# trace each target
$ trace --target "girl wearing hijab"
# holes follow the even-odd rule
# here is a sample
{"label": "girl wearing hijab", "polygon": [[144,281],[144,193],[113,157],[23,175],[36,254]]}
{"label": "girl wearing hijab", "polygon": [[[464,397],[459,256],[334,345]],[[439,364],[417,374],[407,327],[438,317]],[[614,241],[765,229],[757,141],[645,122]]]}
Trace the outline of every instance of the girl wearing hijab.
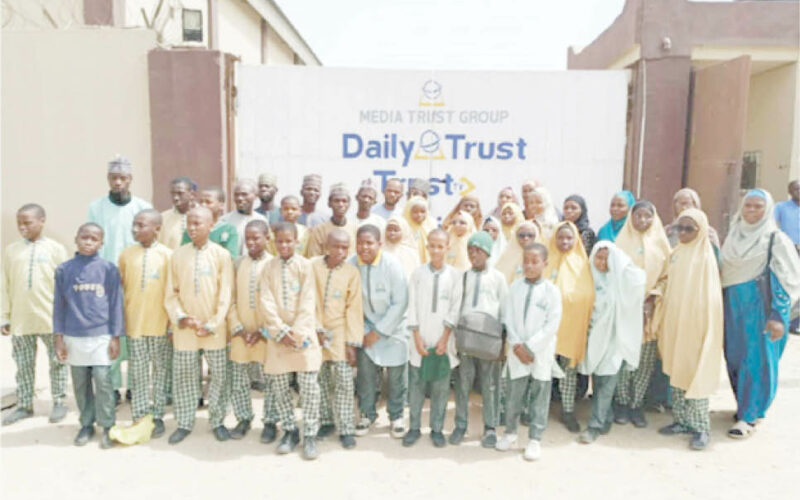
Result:
{"label": "girl wearing hijab", "polygon": [[559,220],[558,214],[552,202],[552,199],[548,191],[542,187],[537,187],[532,191],[528,197],[524,199],[525,205],[525,218],[528,220],[533,220],[537,222],[541,228],[544,240],[549,239],[552,235],[555,227]]}
{"label": "girl wearing hijab", "polygon": [[420,256],[418,252],[409,226],[405,219],[398,215],[393,215],[388,218],[386,222],[384,251],[393,254],[401,263],[406,273],[406,277],[410,279],[412,273],[420,264]]}
{"label": "girl wearing hijab", "polygon": [[524,249],[528,244],[535,242],[541,243],[540,231],[536,223],[532,221],[524,221],[517,226],[514,233],[515,237],[511,240],[503,253],[495,265],[495,268],[505,276],[506,280],[509,285],[518,278],[523,276],[522,264]]}
{"label": "girl wearing hijab", "polygon": [[437,226],[430,217],[428,209],[428,204],[426,199],[418,196],[412,196],[406,203],[403,215],[410,228],[415,247],[419,253],[420,263],[425,263],[428,261],[427,245],[427,234]]}
{"label": "girl wearing hijab", "polygon": [[452,218],[448,232],[450,236],[449,241],[448,251],[445,258],[445,262],[459,271],[465,271],[471,268],[471,264],[468,255],[468,243],[469,239],[476,230],[473,220],[470,214],[464,211],[455,213]]}
{"label": "girl wearing hijab", "polygon": [[591,254],[596,238],[595,232],[590,227],[589,222],[587,206],[584,198],[578,195],[571,195],[564,201],[563,208],[563,220],[571,222],[575,224],[580,234],[582,242],[587,253]]}
{"label": "girl wearing hijab", "polygon": [[662,435],[691,434],[690,449],[701,450],[707,446],[710,432],[709,397],[717,388],[722,359],[723,339],[723,304],[718,264],[708,237],[709,226],[706,215],[698,209],[691,208],[682,212],[678,220],[679,243],[670,256],[665,279],[661,280],[662,298],[655,312],[656,327],[659,332],[658,345],[662,360],[664,373],[668,376],[672,392],[673,414],[674,422],[658,430]]}
{"label": "girl wearing hijab", "polygon": [[494,242],[492,249],[492,252],[486,264],[490,267],[495,267],[495,265],[507,246],[507,242],[505,237],[502,232],[502,224],[495,216],[489,216],[483,223],[482,230],[487,232],[492,238]]}
{"label": "girl wearing hijab", "polygon": [[521,188],[521,196],[523,203],[528,199],[533,191],[540,185],[538,181],[534,179],[528,179],[522,183]]}
{"label": "girl wearing hijab", "polygon": [[500,190],[498,194],[498,203],[494,210],[492,211],[491,215],[499,220],[503,207],[508,203],[520,203],[512,187],[508,186]]}
{"label": "girl wearing hijab", "polygon": [[610,220],[598,231],[598,240],[606,240],[614,242],[618,234],[624,226],[629,211],[635,202],[635,197],[629,190],[624,190],[619,192],[612,198],[610,206]]}
{"label": "girl wearing hijab", "polygon": [[519,224],[525,220],[525,218],[521,207],[517,203],[511,202],[505,204],[502,208],[500,216],[500,220],[502,225],[502,232],[508,242],[511,242],[514,238],[514,231]]}
{"label": "girl wearing hijab", "polygon": [[[673,222],[664,228],[671,246],[674,247],[678,244],[678,234],[676,229],[678,217],[682,211],[688,208],[692,208],[701,209],[701,202],[698,194],[694,189],[688,188],[683,188],[676,192],[673,198]],[[720,247],[719,235],[713,227],[709,227],[709,237],[712,244],[718,250]]]}
{"label": "girl wearing hijab", "polygon": [[741,439],[749,437],[765,414],[775,396],[778,382],[778,365],[787,340],[791,307],[800,297],[800,260],[790,239],[778,228],[774,218],[774,203],[769,193],[755,188],[747,193],[732,223],[722,250],[722,282],[724,297],[725,339],[725,355],[730,382],[737,401],[736,423],[728,432],[729,437]]}
{"label": "girl wearing hijab", "polygon": [[562,317],[557,336],[556,354],[560,356],[560,363],[566,375],[559,382],[562,407],[562,421],[570,432],[580,432],[580,427],[575,417],[574,408],[577,389],[577,373],[576,366],[583,360],[586,350],[587,333],[591,316],[594,298],[594,289],[590,265],[576,227],[573,223],[566,221],[556,225],[554,235],[548,245],[549,258],[544,276],[552,281],[559,289],[562,299]]}
{"label": "girl wearing hijab", "polygon": [[472,217],[474,227],[479,228],[483,222],[482,211],[481,213],[479,198],[474,194],[467,194],[462,197],[457,204],[445,218],[442,223],[442,229],[449,230],[452,221],[458,212],[467,212]]}
{"label": "girl wearing hijab", "polygon": [[615,401],[615,423],[624,424],[629,421],[639,428],[648,426],[642,408],[657,356],[657,335],[652,320],[655,303],[660,294],[657,286],[659,278],[665,273],[671,249],[655,206],[648,201],[643,200],[634,204],[629,216],[616,241],[616,246],[626,254],[636,266],[646,272],[646,284],[644,290],[644,333],[640,359],[636,371],[626,370],[621,373],[617,386]]}
{"label": "girl wearing hijab", "polygon": [[643,329],[641,317],[644,302],[645,274],[625,253],[610,242],[602,241],[596,246],[590,259],[595,295],[585,357],[578,368],[581,374],[593,376],[592,412],[587,429],[578,437],[581,443],[588,444],[596,440],[599,435],[609,431],[612,423],[612,400],[620,374],[635,370],[639,363]]}

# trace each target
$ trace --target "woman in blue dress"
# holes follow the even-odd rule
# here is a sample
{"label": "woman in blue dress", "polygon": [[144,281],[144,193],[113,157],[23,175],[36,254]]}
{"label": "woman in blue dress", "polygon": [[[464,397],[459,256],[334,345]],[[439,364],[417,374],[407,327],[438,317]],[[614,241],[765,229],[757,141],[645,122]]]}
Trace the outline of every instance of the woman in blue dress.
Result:
{"label": "woman in blue dress", "polygon": [[763,418],[775,396],[778,382],[778,364],[786,343],[791,306],[800,296],[800,260],[789,238],[778,229],[773,214],[774,203],[769,193],[760,189],[753,189],[746,194],[739,211],[732,222],[721,252],[725,326],[724,349],[729,378],[737,401],[736,423],[728,432],[729,438],[746,439],[755,431],[756,425]]}

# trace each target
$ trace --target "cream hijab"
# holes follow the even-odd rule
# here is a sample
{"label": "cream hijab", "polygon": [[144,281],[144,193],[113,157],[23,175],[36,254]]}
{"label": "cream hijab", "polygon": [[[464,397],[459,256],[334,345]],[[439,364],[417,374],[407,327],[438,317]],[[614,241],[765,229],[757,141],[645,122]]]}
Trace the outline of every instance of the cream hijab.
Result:
{"label": "cream hijab", "polygon": [[[721,249],[722,273],[722,286],[726,287],[754,280],[764,271],[767,263],[770,234],[776,233],[773,243],[770,269],[775,275],[786,292],[791,298],[792,305],[800,299],[800,259],[791,241],[780,231],[774,218],[774,201],[769,193],[759,188],[748,192],[740,205],[740,209],[731,223],[728,235]],[[752,197],[762,198],[767,205],[763,218],[754,224],[746,223],[741,214],[745,200]]]}
{"label": "cream hijab", "polygon": [[522,276],[522,263],[524,250],[518,241],[517,234],[524,229],[531,231],[536,235],[533,241],[541,243],[541,232],[536,224],[532,221],[523,221],[518,224],[514,230],[512,239],[508,243],[506,248],[495,264],[495,268],[505,276],[506,280],[509,285],[516,279]]}
{"label": "cream hijab", "polygon": [[502,231],[502,224],[499,219],[494,216],[489,216],[483,223],[481,230],[485,227],[487,223],[491,223],[498,227],[498,233],[492,247],[492,252],[487,262],[487,266],[494,267],[498,261],[508,245],[508,243]]}
{"label": "cream hijab", "polygon": [[[428,260],[427,243],[427,234],[436,227],[435,222],[431,219],[427,200],[418,196],[413,196],[407,202],[405,206],[403,215],[411,231],[411,234],[414,241],[414,246],[419,253],[420,262],[425,264]],[[426,218],[419,224],[414,221],[411,214],[412,209],[417,206],[423,206],[426,210]]]}
{"label": "cream hijab", "polygon": [[552,198],[548,190],[543,187],[536,187],[533,192],[541,198],[544,207],[541,213],[537,214],[532,218],[541,226],[544,239],[549,239],[554,235],[555,227],[559,221],[558,213],[553,203]]}
{"label": "cream hijab", "polygon": [[[543,275],[555,284],[561,293],[562,301],[562,317],[557,336],[557,346],[556,353],[570,359],[570,366],[575,366],[585,357],[587,334],[594,301],[594,288],[591,268],[577,228],[572,222],[564,221],[555,226],[553,235],[548,244],[548,263]],[[575,238],[575,243],[569,251],[562,253],[557,247],[557,232],[564,226],[571,228]]]}
{"label": "cream hijab", "polygon": [[688,399],[703,399],[711,395],[718,385],[722,359],[723,339],[723,301],[718,266],[709,238],[709,227],[706,215],[700,210],[692,208],[682,212],[680,216],[692,219],[699,228],[695,239],[687,244],[679,243],[673,251],[668,266],[663,299],[657,307],[654,320],[660,333],[658,341],[664,371],[670,378],[670,385],[685,391]]}
{"label": "cream hijab", "polygon": [[[460,211],[452,215],[451,224],[448,230],[449,238],[448,250],[445,258],[445,262],[460,271],[467,271],[471,266],[468,255],[468,243],[469,239],[476,231],[476,229],[473,218],[470,214],[464,211]],[[454,222],[458,219],[463,220],[467,227],[466,231],[463,236],[458,236],[455,231],[455,227]]]}
{"label": "cream hijab", "polygon": [[[509,202],[504,205],[501,210],[501,215],[500,219],[502,232],[509,244],[515,239],[515,230],[519,224],[526,220],[525,219],[522,208],[517,203]],[[514,216],[514,220],[512,224],[508,226],[502,223],[502,212],[507,209],[513,210]]]}
{"label": "cream hijab", "polygon": [[386,252],[392,254],[399,259],[403,266],[407,277],[410,277],[414,270],[420,265],[419,254],[409,226],[405,219],[398,215],[392,215],[387,219],[386,226],[393,225],[397,225],[400,229],[402,236],[400,243],[391,243],[386,239],[383,247]]}
{"label": "cream hijab", "polygon": [[[632,261],[630,257],[613,243],[608,241],[600,241],[593,249],[590,260],[595,292],[595,297],[587,343],[586,355],[578,370],[583,374],[612,375],[617,373],[623,361],[628,365],[628,369],[633,370],[638,367],[643,335],[642,315],[645,287],[645,272]],[[602,248],[608,249],[608,272],[599,272],[594,265],[594,256]],[[608,360],[617,360],[616,364]]]}

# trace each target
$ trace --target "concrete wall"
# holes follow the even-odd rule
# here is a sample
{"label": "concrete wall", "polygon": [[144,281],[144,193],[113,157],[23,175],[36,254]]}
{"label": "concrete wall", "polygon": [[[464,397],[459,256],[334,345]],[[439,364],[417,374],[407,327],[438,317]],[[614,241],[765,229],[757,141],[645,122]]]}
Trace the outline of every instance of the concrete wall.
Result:
{"label": "concrete wall", "polygon": [[3,30],[28,29],[55,29],[84,24],[84,9],[83,0],[2,0],[3,14]]}
{"label": "concrete wall", "polygon": [[229,53],[241,58],[241,62],[247,64],[260,64],[262,59],[262,35],[261,28],[262,18],[245,0],[224,0],[218,3],[218,22],[219,50]]}
{"label": "concrete wall", "polygon": [[283,40],[272,26],[266,24],[265,29],[265,51],[262,63],[268,65],[290,65],[294,64],[295,55],[291,48]]}
{"label": "concrete wall", "polygon": [[[786,133],[786,131],[797,130],[800,124],[795,123],[798,103],[798,63],[784,65],[772,70],[753,75],[750,80],[749,100],[744,147],[744,151],[759,151],[761,162],[758,181],[758,185],[768,190],[778,199],[784,199],[793,161],[793,148],[800,139],[797,133]],[[797,178],[797,157],[794,161],[794,178]]]}
{"label": "concrete wall", "polygon": [[[180,0],[180,6],[175,5],[171,6],[172,2],[165,0],[160,11],[156,14],[157,0],[114,0],[116,7],[116,15],[115,25],[125,27],[147,27],[142,10],[153,28],[158,34],[160,43],[171,46],[184,46],[189,45],[208,46],[208,0]],[[203,19],[204,29],[203,42],[183,42],[183,26],[182,13],[183,9],[201,10]]]}
{"label": "concrete wall", "polygon": [[48,212],[48,234],[73,248],[74,231],[84,221],[90,201],[107,193],[106,164],[117,152],[129,157],[133,164],[133,193],[149,201],[152,191],[149,104],[147,69],[147,52],[155,47],[155,34],[146,30],[112,30],[94,29],[7,31],[2,32],[2,67],[15,69],[2,72],[0,103],[2,110],[0,163],[2,167],[2,244],[18,238],[15,220],[16,209],[24,203],[35,202],[42,204]]}

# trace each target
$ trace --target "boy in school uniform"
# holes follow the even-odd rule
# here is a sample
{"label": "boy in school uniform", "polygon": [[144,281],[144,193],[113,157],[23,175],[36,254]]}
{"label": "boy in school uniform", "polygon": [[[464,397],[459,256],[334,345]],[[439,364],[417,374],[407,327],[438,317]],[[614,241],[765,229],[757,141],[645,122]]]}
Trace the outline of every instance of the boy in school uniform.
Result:
{"label": "boy in school uniform", "polygon": [[223,424],[224,414],[224,402],[223,393],[226,381],[227,339],[226,316],[230,307],[234,276],[233,265],[229,252],[224,248],[209,241],[209,236],[214,219],[212,214],[206,207],[196,207],[190,211],[187,217],[187,232],[192,241],[174,251],[169,268],[165,304],[173,330],[174,355],[173,360],[173,373],[174,409],[178,427],[169,439],[169,444],[177,444],[185,439],[193,429],[197,402],[199,398],[200,354],[201,349],[210,368],[211,377],[209,389],[209,420],[216,439],[222,441],[229,439],[230,434]]}
{"label": "boy in school uniform", "polygon": [[[455,427],[449,439],[450,444],[457,445],[461,443],[467,430],[469,403],[469,394],[478,371],[480,376],[484,430],[481,445],[487,448],[494,448],[497,441],[496,428],[499,423],[499,380],[502,362],[481,359],[459,352],[459,363],[456,380],[456,404]],[[475,311],[482,312],[503,321],[508,287],[505,277],[500,271],[488,267],[487,263],[494,242],[489,234],[482,230],[472,235],[468,242],[468,255],[472,268],[464,273],[461,278],[464,286],[460,315]]]}
{"label": "boy in school uniform", "polygon": [[377,417],[376,403],[381,373],[385,367],[388,373],[388,389],[387,408],[391,425],[391,436],[401,438],[405,433],[403,410],[407,387],[407,366],[409,354],[408,341],[409,333],[406,327],[406,312],[408,301],[408,286],[402,264],[392,255],[381,251],[381,236],[379,228],[373,225],[365,225],[357,230],[357,254],[349,261],[360,269],[365,320],[362,347],[357,353],[357,377],[356,382],[358,401],[361,417],[356,427],[356,436],[366,435]]}
{"label": "boy in school uniform", "polygon": [[295,422],[290,385],[292,377],[296,373],[304,422],[303,428],[304,434],[303,457],[309,461],[319,457],[316,442],[319,427],[320,391],[318,375],[322,360],[321,350],[316,333],[315,316],[314,277],[310,262],[303,257],[295,254],[296,236],[294,225],[281,222],[273,228],[278,256],[267,264],[261,280],[261,306],[268,336],[265,369],[273,395],[276,412],[284,432],[277,450],[279,454],[290,454],[300,441],[299,431]]}
{"label": "boy in school uniform", "polygon": [[[246,224],[244,232],[244,242],[247,253],[235,261],[236,274],[233,301],[227,317],[230,336],[230,359],[232,363],[230,387],[233,410],[238,423],[231,433],[232,439],[242,439],[249,430],[254,416],[252,407],[248,369],[251,363],[256,363],[262,371],[266,355],[266,340],[262,334],[261,329],[266,323],[259,306],[261,298],[261,281],[264,269],[272,257],[266,251],[266,246],[269,240],[269,228],[265,220],[253,220]],[[270,394],[265,394],[264,405],[264,417],[266,421],[270,398]]]}
{"label": "boy in school uniform", "polygon": [[[239,235],[235,226],[221,219],[225,208],[225,193],[220,187],[209,187],[199,191],[197,202],[197,206],[205,207],[210,210],[213,218],[212,227],[207,240],[218,244],[227,250],[233,259],[239,257],[240,243]],[[184,231],[181,245],[186,245],[192,241],[188,233],[188,229]]]}
{"label": "boy in school uniform", "polygon": [[337,228],[328,233],[327,255],[312,259],[312,267],[315,278],[317,333],[322,350],[323,361],[318,380],[322,391],[321,408],[321,426],[317,437],[324,438],[338,428],[340,442],[345,449],[355,447],[354,394],[353,369],[356,364],[356,350],[361,347],[363,335],[363,315],[361,281],[358,268],[345,261],[350,243],[350,234]]}
{"label": "boy in school uniform", "polygon": [[8,425],[33,415],[33,403],[37,338],[46,346],[49,363],[50,387],[53,404],[49,419],[51,423],[60,422],[66,415],[65,395],[68,373],[67,365],[57,359],[53,341],[53,323],[54,277],[56,268],[69,257],[63,245],[42,235],[46,217],[44,209],[38,204],[26,204],[19,209],[16,215],[18,229],[23,239],[7,246],[4,253],[2,271],[2,335],[12,335],[12,356],[17,366],[16,383],[17,406],[3,420],[3,425]]}
{"label": "boy in school uniform", "polygon": [[529,441],[524,453],[525,460],[537,460],[541,454],[540,442],[547,423],[551,392],[551,379],[553,370],[560,371],[555,361],[556,335],[561,318],[562,309],[560,292],[552,282],[541,277],[547,262],[547,248],[539,243],[531,243],[524,248],[522,265],[524,276],[515,280],[511,285],[505,304],[505,323],[507,330],[508,355],[503,373],[507,380],[506,415],[505,434],[497,441],[496,450],[507,451],[517,442],[517,427],[523,406],[528,405],[529,422],[528,427]]}
{"label": "boy in school uniform", "polygon": [[[410,426],[401,444],[412,447],[420,437],[421,413],[426,393],[430,395],[430,415],[431,439],[435,447],[443,447],[447,444],[442,432],[450,390],[450,371],[458,365],[453,331],[458,321],[462,292],[461,272],[444,262],[448,247],[449,234],[438,227],[429,233],[427,243],[430,261],[417,268],[412,274],[409,286],[408,328],[412,333],[414,344],[410,351],[409,370],[409,388]],[[427,362],[444,363],[447,369],[430,376],[424,372],[423,365]]]}
{"label": "boy in school uniform", "polygon": [[76,238],[77,252],[73,258],[63,263],[56,269],[53,314],[54,343],[58,358],[70,364],[76,401],[80,414],[80,430],[74,441],[77,446],[84,446],[94,434],[95,421],[103,428],[100,446],[105,449],[113,446],[108,432],[115,422],[115,401],[111,370],[112,363],[120,355],[120,338],[124,333],[123,299],[119,272],[114,264],[101,258],[98,253],[103,244],[103,229],[95,223],[86,223],[79,227]]}
{"label": "boy in school uniform", "polygon": [[[287,195],[281,199],[280,206],[280,221],[274,221],[271,225],[281,221],[294,224],[298,234],[295,253],[298,255],[306,255],[306,250],[308,243],[309,232],[307,227],[298,221],[301,211],[301,206],[299,198],[294,195]],[[272,238],[268,246],[268,252],[274,256],[278,254],[274,244],[274,238]]]}
{"label": "boy in school uniform", "polygon": [[170,191],[173,207],[161,213],[162,217],[162,226],[158,236],[158,241],[163,244],[169,249],[174,250],[180,246],[184,232],[186,228],[186,217],[189,210],[195,206],[197,190],[197,184],[188,177],[178,177],[173,179],[170,185]]}
{"label": "boy in school uniform", "polygon": [[314,227],[310,228],[306,256],[309,258],[326,254],[327,236],[334,229],[339,228],[347,232],[350,236],[350,246],[348,250],[348,257],[355,253],[356,225],[355,221],[347,218],[347,213],[349,209],[351,200],[349,191],[343,183],[339,183],[331,186],[328,202],[328,205],[331,209],[332,213],[331,217],[324,222]]}
{"label": "boy in school uniform", "polygon": [[[166,401],[166,383],[169,340],[167,336],[168,318],[164,303],[171,250],[156,240],[162,223],[162,215],[154,209],[144,209],[134,217],[132,233],[137,243],[123,250],[118,264],[124,295],[124,309],[130,356],[129,362],[132,396],[132,419],[135,423],[150,412],[154,420],[153,438],[161,437],[165,431],[163,419]],[[152,369],[152,392],[153,404],[150,403]]]}

